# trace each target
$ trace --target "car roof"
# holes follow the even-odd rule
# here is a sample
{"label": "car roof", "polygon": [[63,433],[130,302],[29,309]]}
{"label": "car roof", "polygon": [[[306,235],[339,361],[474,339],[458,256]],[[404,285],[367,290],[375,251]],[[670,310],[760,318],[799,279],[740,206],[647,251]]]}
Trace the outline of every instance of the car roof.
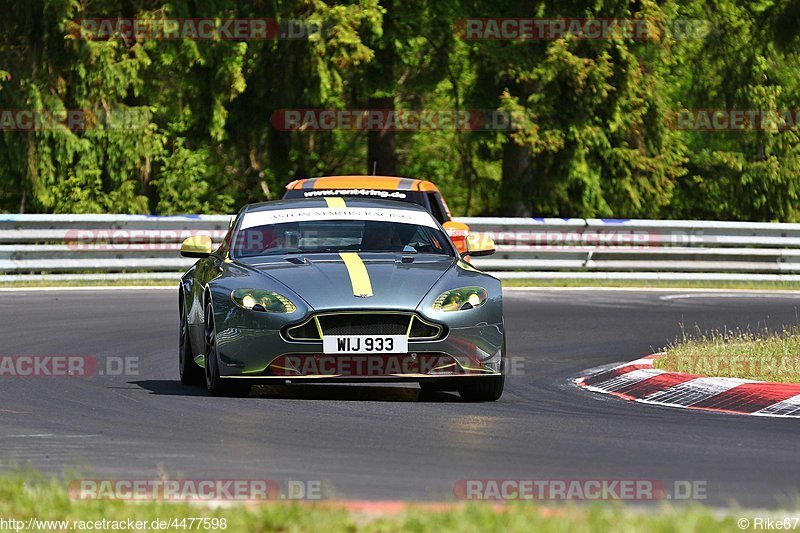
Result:
{"label": "car roof", "polygon": [[[283,209],[318,208],[324,208],[329,207],[328,199],[322,197],[318,198],[306,198],[290,199],[256,203],[245,205],[242,209],[242,213]],[[411,211],[419,211],[430,214],[425,208],[417,204],[399,201],[391,200],[367,198],[344,198],[345,207],[380,208],[384,208]]]}
{"label": "car roof", "polygon": [[360,188],[382,190],[401,190],[438,192],[438,188],[430,181],[418,179],[392,176],[348,175],[342,176],[326,176],[295,180],[285,187],[289,190],[315,190],[333,188],[337,189]]}

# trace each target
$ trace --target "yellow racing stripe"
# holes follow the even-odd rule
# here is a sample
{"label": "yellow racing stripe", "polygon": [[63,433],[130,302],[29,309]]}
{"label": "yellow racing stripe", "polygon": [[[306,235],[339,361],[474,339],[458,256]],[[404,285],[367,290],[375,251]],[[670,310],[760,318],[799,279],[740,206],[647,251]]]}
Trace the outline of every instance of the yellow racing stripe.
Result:
{"label": "yellow racing stripe", "polygon": [[[349,252],[344,252],[339,254],[346,266],[354,295],[362,297],[369,297],[373,296],[371,283],[367,269],[363,261],[357,253]],[[329,208],[345,208],[346,204],[344,198],[340,197],[326,197],[325,199]]]}
{"label": "yellow racing stripe", "polygon": [[345,208],[346,206],[344,198],[340,197],[325,197],[326,203],[329,208]]}
{"label": "yellow racing stripe", "polygon": [[371,283],[367,269],[363,261],[357,253],[351,252],[341,252],[339,254],[346,266],[350,279],[354,296],[365,297],[369,297],[373,296]]}

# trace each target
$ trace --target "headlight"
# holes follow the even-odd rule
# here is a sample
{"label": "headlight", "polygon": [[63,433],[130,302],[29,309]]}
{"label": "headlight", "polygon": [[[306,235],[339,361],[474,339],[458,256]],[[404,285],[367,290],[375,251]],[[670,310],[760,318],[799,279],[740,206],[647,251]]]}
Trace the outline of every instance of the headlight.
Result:
{"label": "headlight", "polygon": [[237,289],[232,292],[231,298],[237,306],[250,310],[278,313],[291,313],[296,310],[296,306],[286,297],[275,292],[255,289]]}
{"label": "headlight", "polygon": [[434,302],[433,309],[437,311],[447,311],[468,310],[482,305],[486,300],[488,296],[487,291],[481,287],[462,287],[464,288],[455,289],[448,291],[439,296]]}

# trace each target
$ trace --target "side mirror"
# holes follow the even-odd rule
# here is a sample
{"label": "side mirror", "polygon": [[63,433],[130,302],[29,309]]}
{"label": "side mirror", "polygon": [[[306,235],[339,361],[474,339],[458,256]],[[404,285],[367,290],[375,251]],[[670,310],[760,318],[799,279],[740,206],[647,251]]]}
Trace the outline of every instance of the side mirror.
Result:
{"label": "side mirror", "polygon": [[491,255],[495,253],[495,243],[490,235],[483,233],[471,233],[466,236],[466,254],[475,257]]}
{"label": "side mirror", "polygon": [[184,240],[181,246],[180,251],[181,256],[193,258],[202,258],[207,257],[213,252],[213,243],[211,237],[207,235],[195,235]]}

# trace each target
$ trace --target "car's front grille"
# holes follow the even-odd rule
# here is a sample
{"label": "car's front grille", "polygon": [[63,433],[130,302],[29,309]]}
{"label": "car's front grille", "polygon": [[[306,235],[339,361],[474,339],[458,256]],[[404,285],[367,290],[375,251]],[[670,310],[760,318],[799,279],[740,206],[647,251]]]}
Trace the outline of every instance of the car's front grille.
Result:
{"label": "car's front grille", "polygon": [[318,316],[320,326],[324,335],[405,335],[408,330],[410,315],[386,314],[332,314]]}
{"label": "car's front grille", "polygon": [[324,313],[316,315],[297,325],[288,327],[285,332],[288,339],[298,341],[321,340],[320,334],[325,335],[401,335],[409,334],[409,340],[431,340],[441,337],[443,332],[442,326],[425,321],[415,314],[411,313],[382,312],[364,313],[341,312],[343,313]]}

